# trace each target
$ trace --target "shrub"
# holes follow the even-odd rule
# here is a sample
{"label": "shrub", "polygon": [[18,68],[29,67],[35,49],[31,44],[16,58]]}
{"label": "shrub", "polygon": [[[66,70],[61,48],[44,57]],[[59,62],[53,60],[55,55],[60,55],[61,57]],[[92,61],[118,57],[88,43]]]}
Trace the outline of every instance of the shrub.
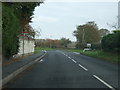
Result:
{"label": "shrub", "polygon": [[108,36],[103,37],[102,42],[102,48],[104,51],[115,52],[120,52],[120,41],[119,43],[120,39],[120,31],[114,31],[114,33],[110,34],[106,35]]}

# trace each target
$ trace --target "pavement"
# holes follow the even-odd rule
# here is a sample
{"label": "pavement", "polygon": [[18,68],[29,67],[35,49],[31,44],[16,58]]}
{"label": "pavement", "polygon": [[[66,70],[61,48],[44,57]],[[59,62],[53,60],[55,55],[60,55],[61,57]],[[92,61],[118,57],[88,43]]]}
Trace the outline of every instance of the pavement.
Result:
{"label": "pavement", "polygon": [[93,88],[93,89],[95,88],[103,90],[118,90],[118,65],[105,61],[97,59],[76,53],[68,52],[58,50],[55,50],[51,51],[47,51],[46,55],[41,59],[35,63],[35,65],[28,71],[23,72],[20,77],[17,77],[17,79],[12,81],[10,82],[12,83],[8,83],[7,88]]}
{"label": "pavement", "polygon": [[12,79],[17,75],[23,71],[28,67],[33,64],[36,59],[38,58],[42,58],[42,56],[46,53],[43,51],[39,52],[38,54],[34,54],[31,56],[26,57],[21,59],[21,60],[13,62],[13,63],[6,65],[2,67],[2,83],[3,85],[10,81]]}

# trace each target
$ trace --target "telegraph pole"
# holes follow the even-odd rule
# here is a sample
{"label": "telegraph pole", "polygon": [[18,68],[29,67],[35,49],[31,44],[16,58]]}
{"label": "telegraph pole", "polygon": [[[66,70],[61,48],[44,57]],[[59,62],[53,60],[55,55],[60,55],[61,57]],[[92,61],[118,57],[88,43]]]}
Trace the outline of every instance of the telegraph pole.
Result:
{"label": "telegraph pole", "polygon": [[85,35],[84,30],[83,28],[83,33],[82,42],[84,45],[85,41]]}

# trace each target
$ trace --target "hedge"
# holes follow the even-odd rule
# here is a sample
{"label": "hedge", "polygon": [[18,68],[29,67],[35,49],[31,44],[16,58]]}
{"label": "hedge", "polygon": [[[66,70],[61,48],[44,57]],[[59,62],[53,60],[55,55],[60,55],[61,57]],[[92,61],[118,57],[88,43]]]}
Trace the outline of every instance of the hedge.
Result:
{"label": "hedge", "polygon": [[108,36],[103,37],[102,42],[102,49],[105,51],[114,52],[118,53],[116,52],[120,52],[120,31],[114,31],[114,33],[110,34],[106,35]]}

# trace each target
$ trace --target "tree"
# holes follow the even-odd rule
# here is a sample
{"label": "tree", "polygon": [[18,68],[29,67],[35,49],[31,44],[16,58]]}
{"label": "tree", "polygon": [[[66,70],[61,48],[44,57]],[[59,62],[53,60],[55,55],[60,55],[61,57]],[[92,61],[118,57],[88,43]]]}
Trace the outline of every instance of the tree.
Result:
{"label": "tree", "polygon": [[[107,23],[107,24],[109,27],[114,28],[115,30],[120,30],[120,14],[118,13],[118,16],[116,16],[116,21],[111,24],[110,23]],[[120,10],[120,9],[118,8]],[[119,6],[120,7],[120,6]]]}
{"label": "tree", "polygon": [[93,21],[91,22],[87,22],[87,23],[83,25],[78,25],[77,28],[78,29],[73,32],[74,37],[75,35],[77,39],[78,44],[79,43],[83,43],[82,44],[86,43],[90,43],[99,42],[100,40],[100,36],[98,30],[97,24]]}
{"label": "tree", "polygon": [[68,44],[72,42],[70,40],[65,38],[61,38],[60,41],[60,42],[63,47],[67,47]]}
{"label": "tree", "polygon": [[[15,54],[17,54],[19,46],[19,37],[18,37],[22,30],[23,32],[25,29],[25,25],[26,25],[30,22],[32,17],[31,17],[33,14],[34,8],[40,4],[41,3],[43,2],[18,2],[20,3],[16,2],[5,2],[1,4],[3,5],[2,9],[3,7],[2,12],[2,29],[3,27],[2,33],[2,37],[3,41],[2,39],[3,52],[3,56],[9,59],[11,57]],[[30,30],[30,35],[34,36],[34,32],[33,31],[31,32]]]}
{"label": "tree", "polygon": [[105,36],[111,32],[107,29],[101,29],[100,28],[99,33],[101,37],[101,38]]}

